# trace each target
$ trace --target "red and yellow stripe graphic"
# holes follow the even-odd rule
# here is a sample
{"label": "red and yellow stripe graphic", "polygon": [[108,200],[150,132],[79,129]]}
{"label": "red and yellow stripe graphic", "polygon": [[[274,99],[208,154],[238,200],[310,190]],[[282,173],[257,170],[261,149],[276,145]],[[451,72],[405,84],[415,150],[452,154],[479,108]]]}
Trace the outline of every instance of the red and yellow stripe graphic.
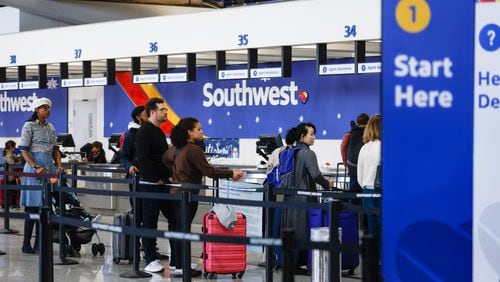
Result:
{"label": "red and yellow stripe graphic", "polygon": [[135,106],[144,105],[150,99],[156,97],[162,98],[165,102],[165,105],[168,110],[167,121],[161,125],[161,129],[168,135],[170,135],[171,129],[178,123],[180,119],[179,117],[154,85],[152,84],[136,84],[132,83],[132,77],[130,72],[121,72],[116,74],[116,78],[119,84],[131,101]]}

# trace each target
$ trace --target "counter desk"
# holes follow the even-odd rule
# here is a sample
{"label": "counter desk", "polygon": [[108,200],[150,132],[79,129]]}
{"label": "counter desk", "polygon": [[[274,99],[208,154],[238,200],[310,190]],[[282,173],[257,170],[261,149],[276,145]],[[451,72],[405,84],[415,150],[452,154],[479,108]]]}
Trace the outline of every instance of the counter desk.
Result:
{"label": "counter desk", "polygon": [[[125,212],[130,210],[130,203],[128,197],[108,196],[102,196],[86,194],[77,194],[82,206],[95,209],[108,210],[113,213],[118,212]],[[100,168],[110,170],[116,170],[114,171],[105,171],[107,172],[94,171],[78,170],[78,175],[83,176],[102,177],[106,177],[114,179],[125,179],[126,175],[125,171],[121,165],[117,164],[97,164],[81,162],[76,163],[74,162],[64,163],[65,168],[69,167],[70,169],[71,164],[76,164],[83,167],[89,167],[94,169],[98,169]],[[129,191],[129,187],[128,184],[120,183],[112,183],[88,181],[79,180],[77,183],[77,187],[113,191]]]}

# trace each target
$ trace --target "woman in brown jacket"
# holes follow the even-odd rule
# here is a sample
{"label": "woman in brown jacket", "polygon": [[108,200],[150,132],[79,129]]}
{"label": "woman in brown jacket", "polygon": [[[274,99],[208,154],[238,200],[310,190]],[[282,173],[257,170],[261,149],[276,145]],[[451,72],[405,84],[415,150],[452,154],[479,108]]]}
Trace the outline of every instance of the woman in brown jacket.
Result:
{"label": "woman in brown jacket", "polygon": [[[244,175],[243,171],[237,170],[217,169],[209,164],[201,147],[195,144],[195,141],[201,141],[203,138],[203,133],[200,122],[196,119],[191,117],[187,117],[180,120],[178,124],[172,129],[171,136],[173,147],[169,148],[164,155],[163,160],[164,164],[172,171],[172,182],[179,184],[183,183],[202,184],[202,177],[207,176],[211,178],[232,178],[233,181],[237,181]],[[181,242],[176,240],[174,259],[176,269],[174,275],[178,276],[182,275]],[[188,216],[189,222],[191,225],[197,210],[198,202],[188,202]],[[181,219],[180,202],[176,200],[175,205],[176,231],[180,231]],[[193,277],[197,276],[201,274],[192,270]],[[194,190],[193,193],[198,194],[200,190]]]}

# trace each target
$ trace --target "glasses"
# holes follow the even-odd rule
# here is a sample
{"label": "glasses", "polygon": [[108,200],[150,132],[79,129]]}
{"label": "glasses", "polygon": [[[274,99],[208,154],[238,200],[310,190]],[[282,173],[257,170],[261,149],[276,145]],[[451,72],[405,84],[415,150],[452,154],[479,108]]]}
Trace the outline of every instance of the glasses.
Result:
{"label": "glasses", "polygon": [[39,107],[40,109],[49,110],[51,107],[48,105],[43,105]]}

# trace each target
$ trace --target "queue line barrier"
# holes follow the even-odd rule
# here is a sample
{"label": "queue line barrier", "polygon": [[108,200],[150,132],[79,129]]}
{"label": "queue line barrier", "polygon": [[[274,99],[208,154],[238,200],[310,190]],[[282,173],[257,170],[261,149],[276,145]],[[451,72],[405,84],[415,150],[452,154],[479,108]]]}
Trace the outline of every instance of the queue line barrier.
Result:
{"label": "queue line barrier", "polygon": [[[129,196],[133,198],[135,207],[137,197],[173,200],[181,200],[182,232],[177,232],[150,230],[139,228],[137,222],[131,227],[116,226],[97,223],[91,223],[64,216],[64,209],[59,209],[62,213],[58,215],[50,214],[49,203],[40,211],[39,220],[47,224],[41,224],[41,244],[52,244],[51,222],[58,223],[62,226],[67,225],[87,227],[105,231],[117,232],[129,235],[135,238],[134,243],[138,240],[138,236],[169,238],[183,241],[183,268],[187,270],[190,266],[190,241],[201,241],[258,245],[267,246],[267,254],[266,281],[272,281],[272,265],[272,248],[282,246],[285,260],[283,266],[283,281],[293,281],[293,268],[291,263],[293,258],[293,248],[326,250],[330,252],[330,281],[340,281],[339,268],[339,255],[341,251],[354,252],[359,252],[359,246],[339,244],[338,235],[338,214],[343,208],[342,202],[334,201],[325,204],[305,203],[291,203],[270,201],[275,193],[271,190],[275,190],[276,194],[291,191],[287,189],[272,189],[268,186],[264,187],[266,201],[255,201],[208,197],[191,194],[190,189],[208,189],[212,188],[205,185],[169,185],[183,188],[182,195],[137,192],[138,181],[136,177],[129,179],[113,179],[102,177],[76,176],[77,168],[74,164],[71,175],[59,174],[59,183],[51,188],[47,183],[32,190],[44,190],[46,199],[51,198],[52,191],[59,192],[61,201],[60,205],[64,206],[64,194],[70,192],[100,195]],[[241,237],[208,235],[189,232],[186,211],[188,201],[202,201],[236,205],[260,206],[266,209],[267,225],[265,237]],[[283,238],[272,238],[269,233],[269,224],[272,228],[272,218],[271,213],[276,208],[297,208],[306,209],[313,208],[326,210],[329,212],[330,238],[334,239],[327,243],[295,240],[293,230],[283,230]],[[130,183],[134,188],[132,192],[120,191],[106,191],[83,188],[75,188],[77,180],[93,181],[111,183]],[[40,246],[40,261],[44,260],[43,269],[47,267],[53,267],[53,262],[52,251]],[[53,270],[40,272],[40,281],[53,281]],[[134,248],[134,271],[138,270],[138,243]],[[334,193],[330,196],[326,190],[319,194],[313,194],[304,196],[321,197],[327,196],[335,197]],[[64,187],[60,185],[64,179],[70,179],[74,187]],[[190,281],[189,272],[185,270],[182,281]],[[21,175],[44,178],[49,175],[23,174]],[[5,187],[11,190],[21,190],[29,187],[15,187]],[[2,216],[9,217],[8,212],[0,214]],[[33,220],[33,215],[28,216]],[[103,171],[97,169],[93,171]],[[7,185],[2,185],[1,189]],[[19,218],[16,214],[15,218]]]}

